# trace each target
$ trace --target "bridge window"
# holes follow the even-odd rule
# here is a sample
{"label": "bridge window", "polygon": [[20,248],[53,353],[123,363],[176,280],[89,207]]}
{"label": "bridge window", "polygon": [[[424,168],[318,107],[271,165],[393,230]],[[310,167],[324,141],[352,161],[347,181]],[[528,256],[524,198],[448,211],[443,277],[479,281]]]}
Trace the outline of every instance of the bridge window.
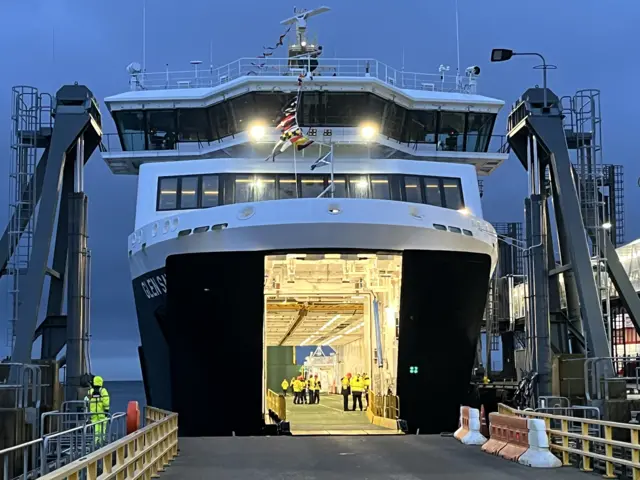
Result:
{"label": "bridge window", "polygon": [[208,141],[212,139],[212,133],[207,113],[205,109],[193,108],[195,109],[180,109],[177,111],[178,125],[178,141],[183,142],[193,142]]}
{"label": "bridge window", "polygon": [[123,149],[128,151],[146,150],[145,137],[146,128],[145,123],[144,112],[140,111],[119,111],[114,113],[115,120],[119,133]]}
{"label": "bridge window", "polygon": [[334,198],[348,198],[347,189],[346,177],[343,175],[334,175]]}
{"label": "bridge window", "polygon": [[428,205],[439,206],[443,206],[440,184],[440,179],[435,177],[426,177],[423,179],[425,190],[425,201]]}
{"label": "bridge window", "polygon": [[[485,152],[488,148],[496,114],[490,113],[470,113],[429,110],[412,111],[370,93],[324,92],[304,92],[300,105],[299,124],[303,127],[357,127],[366,121],[378,124],[383,135],[400,142],[410,144],[437,143],[440,150]],[[274,126],[283,106],[292,98],[291,94],[268,92],[251,92],[222,102],[206,108],[181,108],[174,110],[120,111],[113,113],[124,151],[139,150],[160,150],[175,149],[177,142],[208,142],[223,139],[243,131],[255,120],[265,121]]]}
{"label": "bridge window", "polygon": [[178,208],[178,177],[165,177],[160,179],[159,186],[157,206],[157,210],[174,210]]}
{"label": "bridge window", "polygon": [[217,206],[219,205],[219,179],[217,175],[206,175],[202,177],[202,185],[201,206],[205,208]]}
{"label": "bridge window", "polygon": [[313,198],[318,197],[322,193],[325,188],[325,183],[324,176],[304,175],[301,180],[301,198]]}
{"label": "bridge window", "polygon": [[438,131],[438,145],[441,150],[450,151],[463,151],[464,141],[465,125],[466,113],[450,112],[441,112],[440,117],[440,121]]}
{"label": "bridge window", "polygon": [[198,198],[199,176],[187,176],[185,177],[181,177],[180,184],[180,209],[193,209],[198,207]]}
{"label": "bridge window", "polygon": [[177,130],[176,122],[177,114],[176,110],[149,110],[147,113],[147,142],[149,150],[170,150],[174,149],[177,141]]}
{"label": "bridge window", "polygon": [[482,152],[486,152],[493,127],[495,119],[495,114],[479,113],[470,112],[468,115],[466,145],[466,151]]}
{"label": "bridge window", "polygon": [[437,125],[438,111],[409,111],[407,115],[407,121],[404,132],[404,138],[403,140],[409,143],[436,143]]}
{"label": "bridge window", "polygon": [[404,185],[405,201],[415,203],[422,203],[422,198],[420,184],[420,178],[415,176],[404,176]]}
{"label": "bridge window", "polygon": [[445,207],[451,209],[460,209],[464,207],[461,185],[459,179],[453,178],[446,178],[442,180],[444,191]]}

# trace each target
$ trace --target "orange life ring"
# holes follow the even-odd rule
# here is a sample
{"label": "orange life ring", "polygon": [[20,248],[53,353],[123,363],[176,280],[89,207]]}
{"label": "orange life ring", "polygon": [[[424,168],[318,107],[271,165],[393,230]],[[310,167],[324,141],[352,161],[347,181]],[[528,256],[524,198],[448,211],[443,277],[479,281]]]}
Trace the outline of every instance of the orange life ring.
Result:
{"label": "orange life ring", "polygon": [[127,435],[132,433],[138,430],[140,425],[140,413],[139,406],[137,401],[129,401],[127,408],[127,418],[126,422],[127,430]]}

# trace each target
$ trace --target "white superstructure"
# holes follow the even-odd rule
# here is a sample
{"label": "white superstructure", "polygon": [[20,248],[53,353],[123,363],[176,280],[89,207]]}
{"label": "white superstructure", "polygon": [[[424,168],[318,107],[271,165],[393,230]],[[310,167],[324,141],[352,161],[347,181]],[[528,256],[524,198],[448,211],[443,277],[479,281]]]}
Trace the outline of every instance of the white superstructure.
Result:
{"label": "white superstructure", "polygon": [[[477,67],[470,67],[464,77],[450,77],[443,74],[428,75],[395,70],[373,59],[332,59],[321,56],[322,46],[307,44],[306,23],[298,25],[296,43],[289,46],[289,58],[242,59],[222,67],[205,69],[195,61],[193,72],[142,73],[137,63],[129,65],[130,91],[104,99],[118,127],[118,134],[106,137],[103,157],[114,173],[139,175],[135,230],[130,236],[128,249],[134,278],[163,267],[168,255],[199,251],[304,249],[309,248],[354,248],[398,251],[406,249],[459,250],[489,254],[495,262],[497,241],[493,228],[483,219],[477,177],[492,172],[508,155],[499,151],[500,142],[492,142],[493,123],[504,102],[476,94]],[[272,148],[284,132],[276,127],[290,98],[298,98],[294,111],[306,149],[298,151],[296,144],[270,161]],[[316,169],[309,168],[322,158]]]}

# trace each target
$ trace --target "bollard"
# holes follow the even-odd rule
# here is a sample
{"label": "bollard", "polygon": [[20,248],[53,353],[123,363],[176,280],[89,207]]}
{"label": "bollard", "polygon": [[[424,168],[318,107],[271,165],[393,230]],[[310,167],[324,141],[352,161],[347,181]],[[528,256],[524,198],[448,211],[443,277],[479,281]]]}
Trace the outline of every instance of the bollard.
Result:
{"label": "bollard", "polygon": [[529,447],[527,451],[521,455],[518,461],[520,464],[537,468],[557,468],[562,466],[562,462],[554,455],[550,451],[548,438],[546,432],[546,428],[544,420],[538,419],[528,419],[529,438]]}
{"label": "bollard", "polygon": [[460,412],[460,428],[454,433],[454,437],[462,443],[466,445],[483,445],[487,440],[480,432],[481,423],[480,422],[480,410],[467,407],[461,407]]}

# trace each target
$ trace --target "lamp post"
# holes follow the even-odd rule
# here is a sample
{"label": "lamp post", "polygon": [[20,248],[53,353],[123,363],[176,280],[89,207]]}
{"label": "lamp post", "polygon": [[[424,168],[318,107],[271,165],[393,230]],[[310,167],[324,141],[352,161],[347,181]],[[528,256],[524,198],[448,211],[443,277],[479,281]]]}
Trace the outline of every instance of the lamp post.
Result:
{"label": "lamp post", "polygon": [[542,61],[543,79],[543,108],[547,108],[548,105],[547,100],[547,72],[548,66],[545,59],[541,54],[532,52],[522,53],[517,53],[512,50],[506,49],[493,49],[491,55],[491,62],[502,62],[510,60],[514,56],[535,56],[539,57]]}

